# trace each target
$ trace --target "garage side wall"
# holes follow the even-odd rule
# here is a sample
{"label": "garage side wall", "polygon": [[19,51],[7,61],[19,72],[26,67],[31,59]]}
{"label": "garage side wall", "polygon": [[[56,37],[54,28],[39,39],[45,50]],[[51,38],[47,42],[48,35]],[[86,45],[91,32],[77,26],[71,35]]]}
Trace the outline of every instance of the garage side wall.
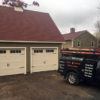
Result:
{"label": "garage side wall", "polygon": [[0,47],[26,47],[26,60],[27,72],[30,72],[30,47],[58,47],[58,53],[60,58],[60,54],[61,44],[59,43],[0,43]]}
{"label": "garage side wall", "polygon": [[72,40],[66,40],[66,42],[62,44],[62,48],[72,48],[73,47],[72,44]]}

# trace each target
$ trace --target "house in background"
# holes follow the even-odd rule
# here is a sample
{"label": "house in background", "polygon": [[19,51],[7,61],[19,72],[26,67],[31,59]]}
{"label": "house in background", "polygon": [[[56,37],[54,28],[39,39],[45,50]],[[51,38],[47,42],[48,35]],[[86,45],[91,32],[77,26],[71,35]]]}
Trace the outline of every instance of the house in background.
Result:
{"label": "house in background", "polygon": [[75,32],[75,28],[71,28],[70,31],[70,33],[66,34],[63,35],[64,38],[66,42],[64,44],[63,42],[62,48],[97,48],[97,40],[92,34],[85,30],[86,31],[81,31]]}
{"label": "house in background", "polygon": [[24,10],[20,8],[17,8],[0,6],[0,76],[18,74],[25,74],[28,72],[32,73],[33,72],[48,71],[53,70],[57,70],[58,68],[58,54],[59,54],[62,42],[64,42],[63,36],[60,33],[58,29],[55,24],[51,18],[48,13],[45,13],[33,11]]}

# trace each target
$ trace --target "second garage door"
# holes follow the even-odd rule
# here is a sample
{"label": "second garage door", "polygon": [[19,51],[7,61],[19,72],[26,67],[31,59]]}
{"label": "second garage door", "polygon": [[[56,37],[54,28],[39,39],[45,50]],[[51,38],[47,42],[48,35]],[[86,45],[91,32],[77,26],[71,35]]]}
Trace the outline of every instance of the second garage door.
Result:
{"label": "second garage door", "polygon": [[26,49],[24,48],[0,48],[0,76],[8,75],[19,74],[26,74]]}
{"label": "second garage door", "polygon": [[57,70],[58,68],[58,48],[31,48],[31,72],[37,72],[44,71]]}

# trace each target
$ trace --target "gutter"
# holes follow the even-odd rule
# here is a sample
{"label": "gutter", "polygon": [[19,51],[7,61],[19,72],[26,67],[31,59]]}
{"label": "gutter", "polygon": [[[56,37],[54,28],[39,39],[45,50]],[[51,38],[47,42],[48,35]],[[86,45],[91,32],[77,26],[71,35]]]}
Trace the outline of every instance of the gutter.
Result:
{"label": "gutter", "polygon": [[14,41],[4,40],[0,40],[0,42],[6,42],[10,43],[8,42],[20,43],[65,43],[63,42],[56,42],[44,41]]}

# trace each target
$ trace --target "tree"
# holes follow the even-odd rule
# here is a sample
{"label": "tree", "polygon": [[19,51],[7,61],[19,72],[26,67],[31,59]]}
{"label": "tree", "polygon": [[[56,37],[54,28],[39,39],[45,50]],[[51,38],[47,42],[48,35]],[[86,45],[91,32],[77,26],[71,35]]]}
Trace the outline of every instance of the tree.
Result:
{"label": "tree", "polygon": [[100,36],[100,20],[98,20],[95,24],[96,31],[95,35],[99,40]]}
{"label": "tree", "polygon": [[35,1],[34,0],[32,4],[30,4],[26,3],[20,0],[3,0],[2,4],[5,5],[11,6],[12,7],[16,7],[27,8],[27,6],[32,6],[30,5],[39,6],[39,3]]}
{"label": "tree", "polygon": [[97,33],[98,32],[100,32],[100,20],[98,20],[95,25]]}
{"label": "tree", "polygon": [[[96,31],[95,35],[99,40],[100,38],[100,19],[98,19],[95,24],[95,27]],[[99,11],[100,9],[100,3],[97,8]]]}
{"label": "tree", "polygon": [[98,20],[95,25],[96,31],[95,35],[97,39],[98,47],[100,47],[100,20]]}

